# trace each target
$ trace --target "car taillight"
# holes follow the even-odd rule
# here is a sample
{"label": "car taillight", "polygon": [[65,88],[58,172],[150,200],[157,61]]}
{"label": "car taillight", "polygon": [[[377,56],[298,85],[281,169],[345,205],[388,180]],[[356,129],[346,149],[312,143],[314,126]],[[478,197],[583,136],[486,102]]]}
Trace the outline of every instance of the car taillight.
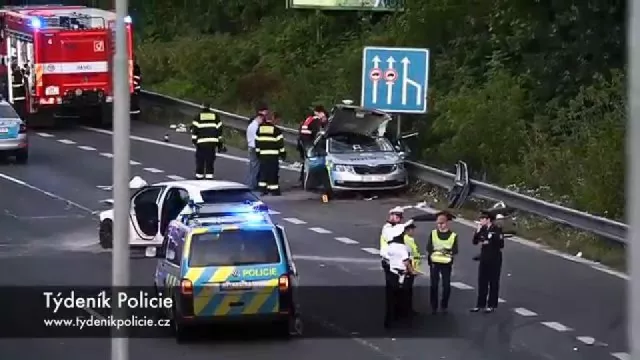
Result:
{"label": "car taillight", "polygon": [[193,283],[189,280],[183,279],[180,284],[180,291],[182,295],[193,295]]}
{"label": "car taillight", "polygon": [[288,275],[282,275],[279,279],[278,283],[278,287],[280,292],[285,292],[289,290],[289,279]]}
{"label": "car taillight", "polygon": [[19,133],[26,133],[27,129],[26,125],[24,124],[20,124],[19,129]]}

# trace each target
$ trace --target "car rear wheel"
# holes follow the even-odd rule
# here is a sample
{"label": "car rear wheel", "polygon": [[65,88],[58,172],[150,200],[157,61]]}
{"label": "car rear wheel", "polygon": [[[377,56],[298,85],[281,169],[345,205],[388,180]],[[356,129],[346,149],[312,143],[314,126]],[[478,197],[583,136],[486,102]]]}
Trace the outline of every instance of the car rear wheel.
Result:
{"label": "car rear wheel", "polygon": [[15,152],[16,163],[20,164],[24,164],[28,163],[28,159],[29,155],[28,150],[24,149],[20,150],[19,150]]}
{"label": "car rear wheel", "polygon": [[192,336],[191,331],[191,327],[179,321],[179,316],[175,306],[176,303],[174,298],[174,305],[172,308],[172,316],[171,320],[172,324],[172,331],[177,343],[185,343],[191,340]]}
{"label": "car rear wheel", "polygon": [[113,224],[111,220],[107,219],[100,223],[99,232],[99,240],[100,244],[103,249],[111,249],[113,245]]}

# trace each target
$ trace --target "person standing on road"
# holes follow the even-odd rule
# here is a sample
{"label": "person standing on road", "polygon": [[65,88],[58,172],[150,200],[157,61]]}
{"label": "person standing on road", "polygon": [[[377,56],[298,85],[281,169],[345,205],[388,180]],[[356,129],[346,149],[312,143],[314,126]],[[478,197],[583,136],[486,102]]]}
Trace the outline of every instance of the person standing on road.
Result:
{"label": "person standing on road", "polygon": [[[430,292],[430,301],[433,315],[438,312],[439,306],[443,313],[447,313],[451,289],[451,277],[454,257],[458,254],[458,249],[457,234],[451,231],[449,227],[449,223],[454,217],[450,214],[444,211],[436,214],[436,229],[433,229],[428,240],[426,249],[428,257],[428,263],[430,267],[430,277],[431,281]],[[442,280],[442,298],[439,304],[439,284]]]}
{"label": "person standing on road", "polygon": [[132,118],[138,118],[141,112],[140,105],[141,81],[141,72],[140,67],[137,62],[134,61],[133,70],[133,92],[131,96],[130,114]]}
{"label": "person standing on road", "polygon": [[502,250],[504,247],[504,235],[501,228],[494,223],[496,215],[490,211],[482,211],[476,231],[473,238],[473,245],[481,244],[481,252],[479,257],[478,276],[478,293],[476,306],[470,310],[477,313],[482,309],[487,313],[493,312],[498,306],[500,278],[502,265]]}
{"label": "person standing on road", "polygon": [[214,168],[216,156],[216,151],[225,152],[226,150],[223,143],[222,132],[222,123],[218,116],[214,113],[209,104],[205,104],[200,114],[195,117],[191,126],[192,141],[196,148],[196,164],[195,179],[214,179]]}
{"label": "person standing on road", "polygon": [[309,116],[301,123],[298,135],[297,148],[302,164],[299,179],[300,183],[304,185],[305,160],[308,149],[312,147],[318,133],[321,131],[327,120],[327,115],[323,106],[316,106],[313,111],[313,114]]}
{"label": "person standing on road", "polygon": [[257,152],[256,154],[256,136],[258,128],[260,125],[268,115],[268,107],[264,104],[258,104],[256,107],[256,114],[251,121],[246,132],[246,139],[247,143],[249,164],[247,184],[252,190],[258,190],[258,182],[260,165]]}
{"label": "person standing on road", "polygon": [[25,77],[23,72],[18,65],[16,59],[12,64],[12,103],[15,110],[18,114],[22,120],[25,120],[27,112],[26,105],[26,90]]}
{"label": "person standing on road", "polygon": [[266,117],[258,127],[256,134],[255,145],[260,165],[258,186],[263,196],[269,194],[277,196],[281,195],[281,190],[279,184],[279,161],[286,159],[286,150],[284,146],[284,139],[282,131],[272,123],[271,117]]}
{"label": "person standing on road", "polygon": [[[413,267],[416,271],[420,271],[420,264],[422,257],[414,238],[416,226],[415,223],[412,223],[405,228],[404,243],[409,248]],[[405,287],[406,303],[404,308],[409,316],[417,314],[413,306],[413,287],[415,279],[414,275],[408,275],[405,280]]]}

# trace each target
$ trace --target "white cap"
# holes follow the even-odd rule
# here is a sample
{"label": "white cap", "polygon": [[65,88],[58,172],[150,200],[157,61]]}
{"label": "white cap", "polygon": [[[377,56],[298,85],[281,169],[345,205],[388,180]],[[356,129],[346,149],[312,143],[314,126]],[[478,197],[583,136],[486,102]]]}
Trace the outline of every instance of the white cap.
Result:
{"label": "white cap", "polygon": [[139,176],[135,176],[129,183],[129,188],[132,189],[138,189],[148,185],[148,183],[140,177]]}
{"label": "white cap", "polygon": [[389,214],[403,214],[404,212],[404,208],[399,206],[397,206],[389,210]]}

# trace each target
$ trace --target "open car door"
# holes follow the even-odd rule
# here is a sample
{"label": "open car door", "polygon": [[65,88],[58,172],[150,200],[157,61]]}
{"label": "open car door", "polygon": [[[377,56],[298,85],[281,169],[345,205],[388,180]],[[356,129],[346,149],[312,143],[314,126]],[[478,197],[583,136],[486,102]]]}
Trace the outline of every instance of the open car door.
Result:
{"label": "open car door", "polygon": [[131,238],[133,243],[141,241],[151,241],[155,239],[159,232],[159,218],[160,218],[158,202],[163,191],[164,187],[160,186],[149,186],[141,189],[135,193],[131,200],[130,217],[130,222],[132,231]]}
{"label": "open car door", "polygon": [[304,190],[308,190],[316,188],[321,185],[321,181],[314,175],[323,170],[326,166],[326,157],[327,153],[326,148],[326,138],[319,134],[314,143],[314,146],[308,149],[305,157],[303,185]]}

